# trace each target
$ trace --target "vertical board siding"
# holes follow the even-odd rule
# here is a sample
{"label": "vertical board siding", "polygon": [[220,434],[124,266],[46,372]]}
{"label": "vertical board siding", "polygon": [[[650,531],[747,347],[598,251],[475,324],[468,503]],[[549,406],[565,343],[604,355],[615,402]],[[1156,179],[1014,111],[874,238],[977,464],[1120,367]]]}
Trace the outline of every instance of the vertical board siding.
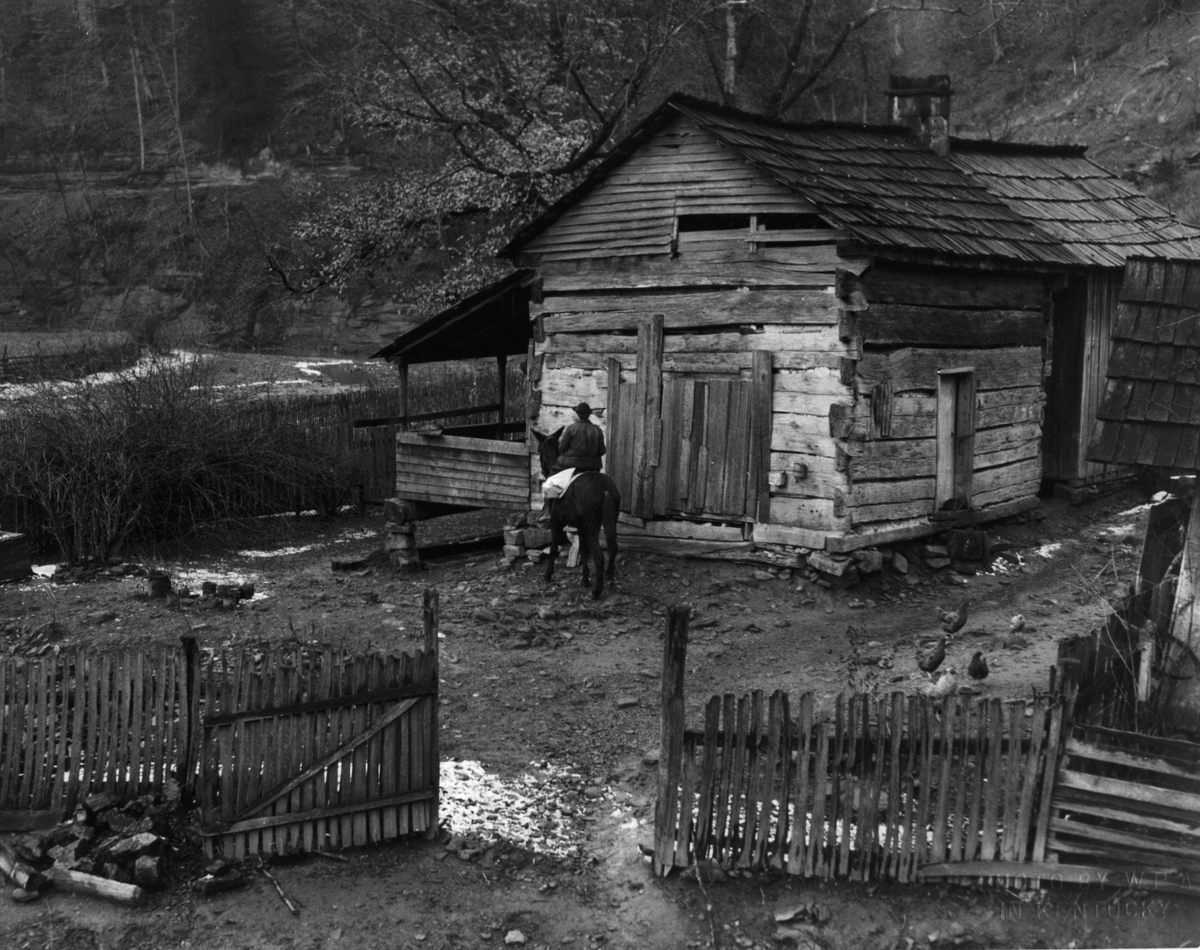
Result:
{"label": "vertical board siding", "polygon": [[923,866],[965,861],[1029,861],[1043,815],[1048,808],[1047,761],[1053,774],[1061,718],[1058,701],[972,701],[964,697],[934,698],[901,694],[839,696],[830,714],[818,715],[813,694],[807,692],[794,701],[780,691],[768,697],[757,691],[743,696],[713,696],[705,706],[703,730],[684,731],[674,743],[677,759],[662,762],[671,788],[660,804],[656,846],[658,873],[704,860],[747,869],[777,868],[799,876],[832,879],[914,881]]}
{"label": "vertical board siding", "polygon": [[1082,365],[1083,385],[1076,463],[1075,477],[1088,482],[1100,481],[1124,472],[1126,468],[1088,460],[1087,453],[1107,384],[1107,377],[1117,310],[1123,279],[1122,271],[1094,271],[1089,276],[1087,283],[1087,308],[1086,337]]}
{"label": "vertical board siding", "polygon": [[627,256],[668,255],[671,250],[676,210],[693,213],[725,208],[750,212],[765,208],[780,212],[808,211],[812,206],[750,165],[689,120],[681,118],[617,166],[580,201],[563,212],[554,223],[523,246],[522,253],[546,262]]}
{"label": "vertical board siding", "polygon": [[60,809],[64,814],[92,792],[109,792],[126,798],[163,790],[168,777],[186,785],[187,730],[180,717],[194,699],[188,693],[187,655],[177,647],[163,645],[133,651],[97,652],[80,648],[38,658],[12,658],[0,665],[0,810]]}

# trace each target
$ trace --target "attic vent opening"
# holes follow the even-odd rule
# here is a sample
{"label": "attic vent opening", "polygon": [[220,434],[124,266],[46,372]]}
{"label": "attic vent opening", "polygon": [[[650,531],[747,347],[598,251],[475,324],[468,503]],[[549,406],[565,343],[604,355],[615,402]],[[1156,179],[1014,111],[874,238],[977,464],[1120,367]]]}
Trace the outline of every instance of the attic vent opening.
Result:
{"label": "attic vent opening", "polygon": [[678,233],[686,233],[710,231],[721,231],[748,230],[750,217],[746,215],[734,214],[681,214],[678,218]]}
{"label": "attic vent opening", "polygon": [[809,228],[818,229],[828,227],[818,215],[810,213],[769,213],[752,215],[742,214],[703,213],[699,214],[679,214],[677,221],[677,229],[680,234],[697,232],[728,231],[792,230]]}
{"label": "attic vent opening", "polygon": [[795,246],[828,242],[832,236],[828,225],[814,212],[794,212],[746,213],[680,213],[676,216],[673,249],[676,254],[719,251],[720,249],[757,251],[761,246]]}

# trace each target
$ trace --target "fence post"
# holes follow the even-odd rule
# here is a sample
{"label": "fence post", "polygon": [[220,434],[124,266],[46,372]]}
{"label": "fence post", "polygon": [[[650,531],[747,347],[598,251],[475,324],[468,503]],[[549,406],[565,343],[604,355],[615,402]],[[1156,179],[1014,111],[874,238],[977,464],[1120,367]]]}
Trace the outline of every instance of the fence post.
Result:
{"label": "fence post", "polygon": [[183,730],[183,747],[178,768],[180,780],[182,800],[191,805],[195,800],[199,751],[198,737],[201,724],[201,706],[198,686],[199,660],[199,649],[195,636],[189,632],[181,636],[184,660],[184,694],[181,698],[180,708]]}
{"label": "fence post", "polygon": [[439,716],[440,692],[438,688],[439,678],[438,630],[439,624],[439,600],[437,590],[428,589],[424,593],[423,610],[424,649],[428,658],[434,691],[431,700],[429,751],[433,790],[425,836],[431,840],[437,837],[439,830],[440,764],[439,736],[440,728]]}
{"label": "fence post", "polygon": [[676,849],[674,840],[678,817],[679,785],[684,743],[684,682],[687,636],[690,607],[674,604],[668,611],[664,648],[661,707],[661,726],[654,842],[654,873],[664,877],[673,866]]}

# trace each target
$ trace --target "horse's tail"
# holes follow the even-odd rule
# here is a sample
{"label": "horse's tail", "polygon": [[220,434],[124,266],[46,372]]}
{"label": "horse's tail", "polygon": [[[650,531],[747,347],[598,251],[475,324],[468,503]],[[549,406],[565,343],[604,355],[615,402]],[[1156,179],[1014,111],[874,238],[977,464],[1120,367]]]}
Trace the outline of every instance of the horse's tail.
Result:
{"label": "horse's tail", "polygon": [[619,516],[620,504],[620,494],[613,489],[606,488],[603,493],[602,508],[602,514],[605,523],[611,523],[615,524]]}

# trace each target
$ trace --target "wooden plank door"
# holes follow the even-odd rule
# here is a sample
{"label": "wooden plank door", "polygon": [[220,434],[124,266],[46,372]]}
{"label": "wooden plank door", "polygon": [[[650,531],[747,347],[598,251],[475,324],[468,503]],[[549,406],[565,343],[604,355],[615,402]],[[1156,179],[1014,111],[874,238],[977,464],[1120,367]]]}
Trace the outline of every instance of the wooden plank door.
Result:
{"label": "wooden plank door", "polygon": [[971,502],[974,459],[975,427],[975,374],[972,368],[940,370],[938,375],[937,422],[936,506],[940,510],[948,503],[956,509],[967,509]]}
{"label": "wooden plank door", "polygon": [[772,406],[772,360],[770,352],[755,352],[750,378],[724,377],[663,376],[662,322],[660,316],[639,327],[637,380],[624,380],[619,360],[608,359],[608,454],[605,468],[622,493],[622,510],[646,519],[683,514],[732,520],[769,521],[768,477]]}
{"label": "wooden plank door", "polygon": [[760,378],[746,380],[675,378],[664,380],[662,442],[655,495],[657,514],[680,514],[736,520],[768,520],[766,475],[770,433],[770,363]]}

